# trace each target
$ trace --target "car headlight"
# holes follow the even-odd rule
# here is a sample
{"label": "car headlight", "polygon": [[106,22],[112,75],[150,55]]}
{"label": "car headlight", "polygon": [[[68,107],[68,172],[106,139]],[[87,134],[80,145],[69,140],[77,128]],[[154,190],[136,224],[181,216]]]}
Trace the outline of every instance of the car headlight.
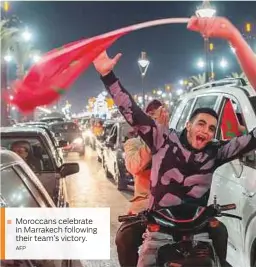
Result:
{"label": "car headlight", "polygon": [[73,142],[73,143],[78,144],[82,144],[83,142],[83,138],[79,137],[80,138],[76,138]]}
{"label": "car headlight", "polygon": [[84,137],[89,136],[89,137],[93,136],[93,134],[91,130],[87,130],[83,132],[83,135]]}

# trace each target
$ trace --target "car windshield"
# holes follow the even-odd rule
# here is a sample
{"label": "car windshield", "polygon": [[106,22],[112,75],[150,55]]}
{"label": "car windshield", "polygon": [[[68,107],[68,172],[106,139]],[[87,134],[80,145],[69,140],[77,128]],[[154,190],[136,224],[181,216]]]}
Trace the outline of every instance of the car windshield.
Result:
{"label": "car windshield", "polygon": [[19,137],[12,138],[14,137],[9,137],[1,136],[1,146],[10,150],[18,154],[30,167],[34,172],[39,173],[43,171],[53,171],[54,169],[52,161],[52,158],[48,153],[43,144],[39,139],[31,137],[30,138],[26,137],[22,137],[18,138]]}

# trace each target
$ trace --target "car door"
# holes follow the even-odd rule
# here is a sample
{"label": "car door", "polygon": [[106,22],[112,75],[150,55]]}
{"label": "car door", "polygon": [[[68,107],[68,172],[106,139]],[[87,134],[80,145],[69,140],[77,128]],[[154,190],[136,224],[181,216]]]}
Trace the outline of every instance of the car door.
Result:
{"label": "car door", "polygon": [[[211,198],[216,193],[219,204],[235,203],[237,207],[235,211],[233,209],[231,213],[243,217],[242,221],[226,217],[223,217],[222,220],[225,224],[228,230],[229,236],[229,255],[230,260],[237,264],[239,261],[239,266],[244,266],[243,258],[244,242],[244,234],[248,220],[252,213],[248,212],[250,199],[256,194],[256,167],[255,150],[246,155],[240,159],[236,159],[229,163],[225,164],[216,170],[213,177],[213,184],[211,194]],[[231,94],[223,94],[222,107],[222,113],[219,121],[224,124],[224,119],[225,105],[231,101],[233,110],[231,114],[237,118],[237,122],[239,126],[241,125],[246,127],[246,132],[256,126],[256,119],[254,110],[251,108],[251,104],[246,94],[239,91]],[[219,127],[218,132],[219,137],[223,139],[224,133],[221,133],[221,127]],[[235,135],[242,135],[242,132]],[[240,121],[239,116],[241,116]],[[232,128],[234,129],[234,124]]]}

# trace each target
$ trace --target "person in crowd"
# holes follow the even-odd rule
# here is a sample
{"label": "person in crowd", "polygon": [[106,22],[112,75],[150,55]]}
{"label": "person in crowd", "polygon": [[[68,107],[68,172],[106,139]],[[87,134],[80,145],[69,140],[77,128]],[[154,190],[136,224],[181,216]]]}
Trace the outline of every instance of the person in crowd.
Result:
{"label": "person in crowd", "polygon": [[42,165],[40,161],[40,160],[35,157],[34,156],[32,152],[31,146],[29,142],[24,140],[20,140],[12,143],[11,148],[11,150],[20,156],[30,167],[34,172],[40,172],[42,169]]}

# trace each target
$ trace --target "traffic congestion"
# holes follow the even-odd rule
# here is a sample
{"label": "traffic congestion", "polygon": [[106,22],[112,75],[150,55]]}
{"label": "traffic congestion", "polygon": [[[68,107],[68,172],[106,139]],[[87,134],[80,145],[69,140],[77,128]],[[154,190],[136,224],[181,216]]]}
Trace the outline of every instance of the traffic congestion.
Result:
{"label": "traffic congestion", "polygon": [[[6,1],[0,6],[6,17],[2,20],[1,41],[9,48],[5,51],[10,57],[3,57],[1,89],[3,97],[1,101],[1,156],[0,195],[1,217],[5,208],[48,208],[53,209],[110,208],[110,258],[106,260],[88,260],[83,254],[80,259],[70,257],[53,259],[6,259],[5,249],[1,250],[0,265],[6,267],[119,267],[256,267],[256,67],[255,49],[230,19],[223,16],[215,16],[216,11],[209,1],[204,1],[193,16],[152,20],[72,43],[68,43],[69,38],[63,39],[66,44],[45,54],[19,76],[26,64],[21,68],[17,62],[17,80],[13,83],[8,80],[12,75],[9,63],[17,52],[15,44],[21,39],[12,39],[19,31],[8,16],[9,5]],[[141,72],[142,90],[133,90],[134,80],[127,71],[122,71],[123,63],[130,57],[126,50],[110,55],[111,45],[122,36],[143,28],[175,23],[186,25],[185,30],[203,38],[205,49],[205,62],[201,59],[204,74],[180,80],[179,87],[165,80],[165,88],[145,85],[144,81],[150,62],[146,52],[141,52],[138,64]],[[83,231],[96,236],[99,230],[88,217],[81,218],[43,219],[33,217],[33,219],[20,218],[17,224],[26,224],[25,233],[58,233],[60,226],[52,228],[48,225],[60,223],[68,234],[61,239],[65,242],[87,243],[87,237],[82,235]],[[242,71],[242,75],[220,75],[214,68],[214,39],[221,39],[234,49],[234,60]],[[82,90],[66,92],[71,87],[79,87],[76,83],[83,70],[90,74],[89,65],[93,67],[95,90],[85,93],[88,104],[84,107],[79,106]],[[49,242],[53,240],[36,236],[36,241]],[[245,31],[253,35],[251,27],[247,22]],[[31,241],[29,234],[25,239],[20,236],[18,241]],[[1,235],[5,236],[7,229],[1,225]],[[222,69],[227,68],[227,62],[222,58]],[[13,223],[4,216],[4,220],[9,226]],[[83,230],[78,229],[76,224],[84,224]],[[73,102],[73,113],[69,100]],[[7,43],[6,32],[10,35]],[[84,3],[76,3],[82,8]],[[87,86],[83,79],[82,87]],[[99,220],[104,224],[105,217]],[[159,84],[165,79],[161,76]]]}

